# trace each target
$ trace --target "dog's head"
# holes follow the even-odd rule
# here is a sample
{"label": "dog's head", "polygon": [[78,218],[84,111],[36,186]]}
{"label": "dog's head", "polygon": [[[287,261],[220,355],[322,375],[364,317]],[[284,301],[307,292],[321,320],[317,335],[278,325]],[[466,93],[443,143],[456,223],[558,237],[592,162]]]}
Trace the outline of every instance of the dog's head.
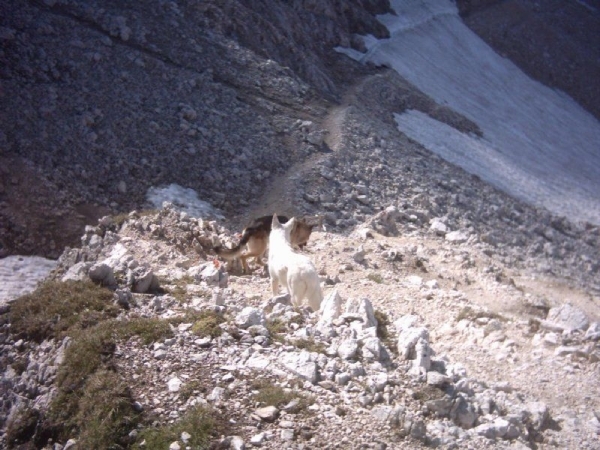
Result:
{"label": "dog's head", "polygon": [[307,223],[303,220],[295,220],[295,225],[291,233],[291,243],[296,246],[302,247],[307,243],[312,232],[316,225]]}
{"label": "dog's head", "polygon": [[283,232],[287,241],[291,243],[291,236],[297,222],[296,218],[293,217],[285,223],[281,224],[276,214],[273,215],[272,223],[271,227],[272,231],[279,232]]}

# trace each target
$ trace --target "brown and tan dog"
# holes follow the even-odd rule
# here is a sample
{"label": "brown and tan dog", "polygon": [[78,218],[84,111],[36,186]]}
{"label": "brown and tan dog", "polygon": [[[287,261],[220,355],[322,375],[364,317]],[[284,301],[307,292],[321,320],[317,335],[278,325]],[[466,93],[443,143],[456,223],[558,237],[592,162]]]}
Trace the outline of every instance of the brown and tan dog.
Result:
{"label": "brown and tan dog", "polygon": [[[254,257],[256,263],[263,266],[262,258],[267,250],[272,221],[272,216],[264,216],[256,219],[243,230],[241,239],[238,245],[230,249],[219,246],[213,248],[216,254],[227,261],[231,261],[239,258],[242,264],[244,273],[248,273],[249,269],[247,259]],[[294,247],[304,248],[311,234],[313,229],[318,224],[309,224],[302,220],[297,220],[291,234],[291,240]],[[278,220],[282,223],[288,222],[288,217],[284,216],[278,215]]]}

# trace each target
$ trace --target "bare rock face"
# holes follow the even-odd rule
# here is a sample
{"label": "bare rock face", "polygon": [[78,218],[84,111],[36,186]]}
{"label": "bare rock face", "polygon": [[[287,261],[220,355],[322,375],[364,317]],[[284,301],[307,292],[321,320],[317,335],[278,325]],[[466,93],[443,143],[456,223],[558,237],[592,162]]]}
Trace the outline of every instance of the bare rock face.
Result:
{"label": "bare rock face", "polygon": [[11,111],[0,124],[0,154],[3,171],[0,183],[0,256],[12,254],[41,254],[58,257],[65,245],[74,246],[84,226],[105,215],[145,207],[148,188],[175,183],[195,190],[201,198],[226,211],[259,196],[271,175],[282,171],[319,146],[302,145],[293,125],[298,118],[320,118],[330,100],[340,95],[331,59],[339,58],[332,48],[358,41],[352,33],[369,33],[383,38],[388,31],[373,16],[388,10],[387,0],[364,1],[348,5],[332,1],[255,2],[251,1],[184,3],[149,2],[124,8],[121,2],[61,1],[3,4],[0,22],[0,75],[3,80],[2,110]]}

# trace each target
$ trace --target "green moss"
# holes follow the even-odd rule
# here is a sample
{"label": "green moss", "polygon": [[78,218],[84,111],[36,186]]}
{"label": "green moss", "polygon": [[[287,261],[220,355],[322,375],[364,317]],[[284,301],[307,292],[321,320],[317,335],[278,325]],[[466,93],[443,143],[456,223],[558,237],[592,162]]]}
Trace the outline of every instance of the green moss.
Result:
{"label": "green moss", "polygon": [[147,345],[160,340],[173,337],[173,331],[168,321],[163,319],[153,318],[136,318],[122,323],[118,328],[118,332],[119,336],[125,339],[135,336],[139,336],[141,339],[143,344]]}

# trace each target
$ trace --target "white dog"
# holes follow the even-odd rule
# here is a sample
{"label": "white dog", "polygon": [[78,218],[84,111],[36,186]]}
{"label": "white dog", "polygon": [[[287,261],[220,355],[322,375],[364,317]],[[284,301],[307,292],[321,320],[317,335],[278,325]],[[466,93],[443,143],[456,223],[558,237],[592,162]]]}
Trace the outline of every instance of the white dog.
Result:
{"label": "white dog", "polygon": [[268,266],[272,284],[273,296],[279,295],[279,284],[284,286],[290,294],[293,306],[300,306],[306,297],[308,304],[315,312],[319,310],[323,296],[317,271],[311,260],[306,256],[295,252],[291,245],[291,234],[297,219],[293,218],[284,224],[280,224],[277,215],[273,215],[271,231],[269,238]]}

